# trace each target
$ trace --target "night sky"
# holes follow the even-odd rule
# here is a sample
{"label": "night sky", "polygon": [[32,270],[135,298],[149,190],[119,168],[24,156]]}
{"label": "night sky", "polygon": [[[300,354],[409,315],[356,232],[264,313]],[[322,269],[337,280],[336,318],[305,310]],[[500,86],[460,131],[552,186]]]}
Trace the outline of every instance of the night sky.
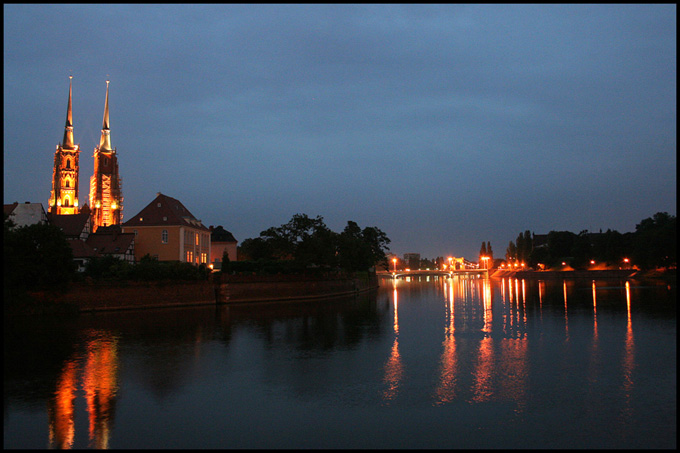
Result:
{"label": "night sky", "polygon": [[391,240],[391,253],[420,253],[422,257],[455,256],[476,260],[483,241],[489,241],[498,259],[520,232],[635,230],[636,224],[662,210],[676,216],[676,5],[350,5],[4,5],[4,202],[40,202],[47,209],[55,148],[63,137],[68,97],[69,75],[73,75],[73,117],[75,142],[81,145],[79,202],[87,204],[94,148],[99,143],[108,78],[112,145],[117,149],[124,197],[124,220],[130,219],[161,193],[179,199],[205,226],[222,225],[241,241],[289,221],[294,214],[320,215],[332,231],[341,232],[348,220],[382,229]]}

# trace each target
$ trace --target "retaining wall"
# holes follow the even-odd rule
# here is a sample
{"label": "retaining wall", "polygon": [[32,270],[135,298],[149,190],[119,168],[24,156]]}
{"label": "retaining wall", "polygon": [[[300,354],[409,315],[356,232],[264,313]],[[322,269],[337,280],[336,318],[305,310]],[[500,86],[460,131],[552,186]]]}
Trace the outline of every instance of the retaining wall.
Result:
{"label": "retaining wall", "polygon": [[81,312],[112,310],[223,304],[268,301],[277,301],[322,298],[351,294],[379,287],[376,278],[332,278],[328,279],[299,276],[226,276],[212,281],[190,282],[164,282],[74,283],[67,293],[59,294],[36,292],[31,294],[35,300],[59,304],[75,306]]}

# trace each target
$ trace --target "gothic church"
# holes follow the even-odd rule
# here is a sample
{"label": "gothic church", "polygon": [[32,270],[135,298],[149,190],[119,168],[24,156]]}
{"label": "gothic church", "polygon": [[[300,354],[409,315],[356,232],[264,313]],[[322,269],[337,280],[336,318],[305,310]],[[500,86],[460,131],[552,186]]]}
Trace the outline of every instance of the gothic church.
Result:
{"label": "gothic church", "polygon": [[111,145],[109,117],[109,80],[107,83],[103,123],[99,145],[94,148],[94,172],[90,179],[89,208],[79,206],[79,159],[80,147],[74,143],[72,108],[72,77],[70,77],[67,116],[64,137],[61,143],[57,145],[54,158],[54,165],[48,213],[59,215],[75,215],[83,211],[90,211],[92,233],[102,226],[121,225],[123,216],[123,198],[116,151]]}

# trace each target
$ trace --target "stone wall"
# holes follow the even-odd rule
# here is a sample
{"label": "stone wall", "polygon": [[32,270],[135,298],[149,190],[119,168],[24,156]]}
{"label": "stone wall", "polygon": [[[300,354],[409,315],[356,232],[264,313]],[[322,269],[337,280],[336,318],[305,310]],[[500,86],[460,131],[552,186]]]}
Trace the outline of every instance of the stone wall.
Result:
{"label": "stone wall", "polygon": [[329,297],[350,294],[376,288],[378,284],[376,278],[312,278],[301,276],[230,276],[225,278],[199,282],[171,282],[75,283],[66,294],[32,293],[33,298],[40,301],[75,306],[81,312],[109,310],[151,308],[267,301],[297,300]]}
{"label": "stone wall", "polygon": [[59,296],[57,302],[76,304],[81,312],[118,309],[149,308],[167,306],[178,306],[214,304],[216,299],[214,285],[210,282],[125,282],[123,283],[114,283],[74,284],[67,294]]}

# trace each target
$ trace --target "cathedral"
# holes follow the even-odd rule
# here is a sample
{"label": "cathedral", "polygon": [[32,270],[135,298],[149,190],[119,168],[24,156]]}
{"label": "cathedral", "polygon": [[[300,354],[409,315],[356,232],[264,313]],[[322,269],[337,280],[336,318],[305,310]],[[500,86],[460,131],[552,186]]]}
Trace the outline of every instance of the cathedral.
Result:
{"label": "cathedral", "polygon": [[[101,226],[121,225],[123,216],[123,198],[116,151],[111,145],[109,117],[109,81],[107,80],[103,122],[99,145],[94,148],[94,170],[90,181],[89,206],[92,232],[95,232]],[[73,215],[78,214],[84,209],[79,206],[79,145],[74,143],[72,108],[72,77],[70,77],[67,116],[63,141],[56,147],[52,183],[52,188],[48,205],[48,213],[58,215]]]}

